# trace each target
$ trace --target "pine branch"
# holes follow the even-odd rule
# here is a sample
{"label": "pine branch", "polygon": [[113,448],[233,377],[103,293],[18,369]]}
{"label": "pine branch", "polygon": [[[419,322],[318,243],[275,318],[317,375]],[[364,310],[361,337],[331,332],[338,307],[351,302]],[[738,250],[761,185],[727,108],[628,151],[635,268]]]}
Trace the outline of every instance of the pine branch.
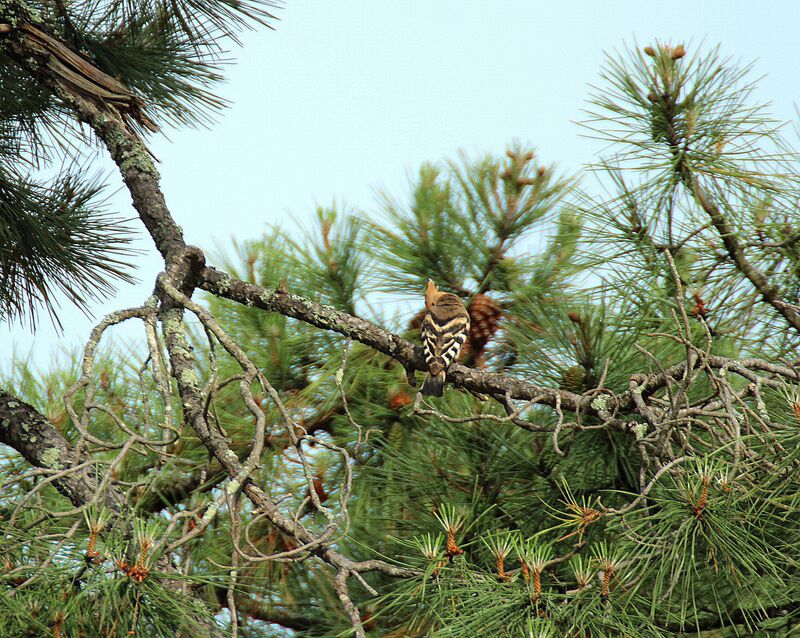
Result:
{"label": "pine branch", "polygon": [[749,609],[737,608],[732,610],[728,609],[715,616],[689,623],[668,623],[664,625],[664,630],[677,634],[683,634],[688,631],[698,631],[702,632],[726,629],[744,625],[749,632],[758,623],[772,619],[785,619],[787,630],[797,624],[797,611],[800,606],[800,601],[785,602],[763,609]]}
{"label": "pine branch", "polygon": [[[794,330],[800,332],[800,313],[781,296],[779,287],[749,260],[727,211],[745,207],[754,194],[768,200],[785,198],[784,205],[793,210],[796,205],[792,198],[795,192],[783,164],[796,159],[796,155],[782,152],[782,143],[776,128],[758,107],[747,104],[753,85],[743,81],[746,71],[720,61],[716,50],[706,57],[687,57],[685,47],[658,44],[634,55],[632,63],[609,57],[606,76],[613,89],[596,95],[592,101],[606,113],[592,113],[592,122],[583,124],[604,139],[616,142],[622,150],[614,155],[612,169],[610,161],[601,164],[619,184],[626,200],[637,203],[618,174],[622,168],[646,167],[658,174],[640,187],[641,193],[650,196],[654,208],[649,219],[651,225],[662,224],[667,236],[665,244],[674,252],[678,248],[673,236],[675,196],[681,186],[710,219],[721,240],[728,258],[758,293]],[[718,183],[726,184],[731,193],[741,194],[736,205],[725,200]],[[769,155],[761,146],[766,142],[774,144],[778,152]],[[719,190],[717,202],[709,192],[709,187]],[[666,213],[666,220],[660,220],[657,213]],[[702,228],[691,232],[690,238],[701,232]],[[766,167],[782,171],[766,173]],[[607,124],[604,130],[597,123]]]}
{"label": "pine branch", "polygon": [[114,292],[114,280],[130,283],[133,279],[126,271],[133,266],[122,259],[134,252],[127,247],[133,235],[125,225],[102,211],[97,200],[101,188],[97,184],[68,173],[54,177],[48,185],[6,173],[0,159],[0,318],[16,318],[29,314],[35,327],[35,306],[42,303],[56,322],[54,290],[61,291],[76,307],[85,308],[89,300],[101,298]]}
{"label": "pine branch", "polygon": [[[235,600],[236,609],[251,619],[261,621],[295,631],[306,631],[320,628],[320,622],[318,618],[304,616],[274,609],[271,605],[261,603],[246,595],[236,594]],[[216,587],[215,593],[218,603],[223,607],[228,607],[227,592],[226,588]]]}
{"label": "pine branch", "polygon": [[692,192],[698,203],[709,216],[723,243],[728,255],[741,273],[751,282],[764,301],[770,305],[796,330],[800,333],[800,314],[780,296],[778,287],[770,283],[767,277],[749,262],[735,232],[720,209],[707,195],[695,174],[685,164],[681,163],[680,167],[687,188]]}
{"label": "pine branch", "polygon": [[766,276],[749,262],[733,228],[718,205],[711,200],[702,186],[699,179],[688,160],[687,153],[688,140],[682,140],[677,133],[676,111],[677,91],[663,95],[661,99],[664,105],[666,134],[664,140],[672,155],[675,165],[675,171],[682,183],[710,218],[722,241],[727,253],[738,269],[753,285],[766,303],[770,304],[794,329],[800,332],[800,315],[780,297],[777,286],[770,284]]}
{"label": "pine branch", "polygon": [[[330,330],[361,343],[393,358],[407,370],[426,370],[421,348],[365,320],[295,295],[280,287],[274,291],[236,279],[211,267],[205,267],[199,275],[199,287],[215,295],[244,305],[282,314],[326,330]],[[536,399],[539,404],[555,407],[558,401],[563,409],[574,412],[578,410],[593,416],[604,417],[604,411],[590,405],[591,401],[575,393],[537,385],[511,375],[476,370],[454,363],[448,370],[448,381],[471,392],[528,401]],[[679,363],[659,373],[635,375],[637,389],[617,395],[616,400],[619,413],[636,412],[636,407],[633,395],[641,393],[646,397],[661,389],[671,380],[680,378],[686,373],[687,363]],[[789,367],[757,359],[738,360],[714,355],[707,357],[709,365],[718,369],[727,368],[753,382],[758,371],[793,380],[798,380],[798,374]]]}
{"label": "pine branch", "polygon": [[21,454],[31,465],[54,472],[53,485],[76,506],[82,506],[94,502],[98,497],[102,504],[120,513],[125,501],[124,496],[111,487],[103,494],[98,495],[97,489],[104,480],[92,462],[88,463],[56,429],[50,421],[33,407],[0,387],[0,442],[11,447]]}

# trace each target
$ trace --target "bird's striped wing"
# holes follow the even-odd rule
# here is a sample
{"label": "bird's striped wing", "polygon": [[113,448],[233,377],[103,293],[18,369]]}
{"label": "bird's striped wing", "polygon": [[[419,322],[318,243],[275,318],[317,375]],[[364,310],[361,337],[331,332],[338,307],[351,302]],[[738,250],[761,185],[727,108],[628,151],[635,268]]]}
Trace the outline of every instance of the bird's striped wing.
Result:
{"label": "bird's striped wing", "polygon": [[422,336],[423,346],[426,362],[429,367],[438,359],[442,360],[443,368],[446,369],[457,357],[467,337],[469,326],[468,316],[457,315],[446,320],[439,319],[430,313],[425,316],[422,326]]}

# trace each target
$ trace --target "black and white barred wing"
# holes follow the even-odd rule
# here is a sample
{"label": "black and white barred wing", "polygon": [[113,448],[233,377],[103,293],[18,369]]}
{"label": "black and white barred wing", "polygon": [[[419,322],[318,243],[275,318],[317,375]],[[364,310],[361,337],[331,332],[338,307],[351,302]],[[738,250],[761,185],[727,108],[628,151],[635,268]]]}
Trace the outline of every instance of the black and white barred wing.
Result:
{"label": "black and white barred wing", "polygon": [[469,326],[468,316],[458,315],[445,318],[430,313],[425,316],[422,326],[422,334],[423,346],[426,363],[433,374],[445,369],[457,358],[468,334]]}

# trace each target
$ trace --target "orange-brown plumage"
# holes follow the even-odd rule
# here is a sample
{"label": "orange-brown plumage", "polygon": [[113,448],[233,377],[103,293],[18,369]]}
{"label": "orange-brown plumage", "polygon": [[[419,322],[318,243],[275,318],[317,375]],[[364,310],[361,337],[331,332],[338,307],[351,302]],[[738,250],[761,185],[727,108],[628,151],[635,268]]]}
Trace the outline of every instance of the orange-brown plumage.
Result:
{"label": "orange-brown plumage", "polygon": [[457,357],[469,333],[470,317],[459,297],[453,294],[439,291],[434,282],[429,278],[425,295],[426,312],[421,327],[421,331],[426,363],[429,372],[421,390],[424,395],[442,396],[446,370]]}

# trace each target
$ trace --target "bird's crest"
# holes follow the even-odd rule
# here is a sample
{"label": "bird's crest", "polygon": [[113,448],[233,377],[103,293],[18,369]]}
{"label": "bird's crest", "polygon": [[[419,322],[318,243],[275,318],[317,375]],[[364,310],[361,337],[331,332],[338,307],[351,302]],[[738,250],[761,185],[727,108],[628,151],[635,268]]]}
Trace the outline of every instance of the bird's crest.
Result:
{"label": "bird's crest", "polygon": [[431,307],[442,294],[438,289],[436,285],[432,279],[428,279],[425,295],[425,302],[426,308],[430,309]]}

